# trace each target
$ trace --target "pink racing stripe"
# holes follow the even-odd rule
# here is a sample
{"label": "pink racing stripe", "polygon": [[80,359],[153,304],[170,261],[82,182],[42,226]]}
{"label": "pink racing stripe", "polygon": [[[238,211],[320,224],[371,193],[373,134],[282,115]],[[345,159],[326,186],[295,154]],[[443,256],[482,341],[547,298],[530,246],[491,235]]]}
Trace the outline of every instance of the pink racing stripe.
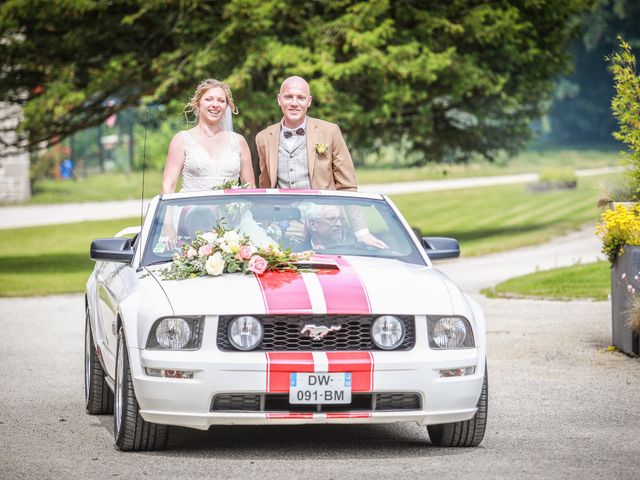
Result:
{"label": "pink racing stripe", "polygon": [[261,290],[267,314],[307,313],[308,314],[312,313],[312,307],[306,285],[303,278],[300,273],[292,271],[270,271],[255,276],[258,282]]}
{"label": "pink racing stripe", "polygon": [[278,189],[279,194],[280,193],[284,193],[305,194],[320,194],[321,192],[320,190],[308,189]]}
{"label": "pink racing stripe", "polygon": [[267,413],[266,415],[267,419],[313,419],[313,413],[291,412],[287,413]]}
{"label": "pink racing stripe", "polygon": [[361,418],[371,418],[371,412],[358,412],[352,413],[346,412],[344,413],[326,413],[326,419],[340,419]]}
{"label": "pink racing stripe", "polygon": [[369,352],[326,352],[329,367],[328,372],[352,372],[352,392],[369,392],[373,391],[373,382],[374,362],[373,355]]}
{"label": "pink racing stripe", "polygon": [[327,314],[371,314],[371,307],[366,289],[362,281],[354,267],[345,258],[335,255],[314,255],[311,261],[326,262],[329,258],[340,268],[336,269],[321,269],[317,271],[317,276],[323,292],[327,311]]}
{"label": "pink racing stripe", "polygon": [[236,194],[257,193],[266,193],[266,189],[254,188],[233,188],[229,189],[225,189],[224,191],[225,195],[228,194]]}
{"label": "pink racing stripe", "polygon": [[267,368],[266,390],[270,393],[289,393],[290,373],[310,373],[314,372],[314,360],[312,352],[266,352]]}

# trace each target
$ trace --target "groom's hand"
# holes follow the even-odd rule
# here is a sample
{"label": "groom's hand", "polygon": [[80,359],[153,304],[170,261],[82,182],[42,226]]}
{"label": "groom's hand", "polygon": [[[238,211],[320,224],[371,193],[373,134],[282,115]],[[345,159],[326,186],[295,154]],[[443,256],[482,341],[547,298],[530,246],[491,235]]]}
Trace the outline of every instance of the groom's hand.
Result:
{"label": "groom's hand", "polygon": [[370,247],[378,249],[387,249],[389,248],[387,244],[370,233],[367,232],[357,236],[358,241]]}

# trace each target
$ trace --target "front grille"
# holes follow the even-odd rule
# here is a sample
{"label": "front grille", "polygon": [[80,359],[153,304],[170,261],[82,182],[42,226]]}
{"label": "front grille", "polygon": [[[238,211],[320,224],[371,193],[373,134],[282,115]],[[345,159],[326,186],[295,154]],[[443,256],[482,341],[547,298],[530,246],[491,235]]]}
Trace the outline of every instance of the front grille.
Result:
{"label": "front grille", "polygon": [[289,404],[289,394],[249,394],[233,393],[215,395],[212,402],[211,411],[276,412],[341,412],[372,411],[396,411],[421,410],[421,396],[417,393],[353,393],[351,404],[325,404],[313,405]]}
{"label": "front grille", "polygon": [[[262,342],[254,351],[364,351],[380,350],[371,340],[370,330],[372,322],[377,317],[360,315],[274,315],[272,316],[258,316],[264,326],[264,334]],[[219,316],[217,339],[217,346],[222,351],[237,351],[230,343],[228,339],[228,324],[235,316]],[[404,351],[413,349],[415,342],[415,328],[413,315],[396,316],[405,324],[405,337],[403,342],[396,350]],[[335,325],[341,325],[341,330],[331,332],[319,341],[314,341],[306,334],[302,336],[301,331],[304,326],[309,324],[330,326]]]}

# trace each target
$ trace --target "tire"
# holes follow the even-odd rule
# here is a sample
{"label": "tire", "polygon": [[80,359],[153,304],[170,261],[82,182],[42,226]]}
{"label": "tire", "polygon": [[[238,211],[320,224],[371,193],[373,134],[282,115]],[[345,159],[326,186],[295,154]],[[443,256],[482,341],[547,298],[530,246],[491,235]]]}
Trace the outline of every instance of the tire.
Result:
{"label": "tire", "polygon": [[477,405],[478,410],[476,414],[472,419],[465,421],[443,424],[427,426],[428,433],[432,443],[437,446],[442,447],[477,447],[482,441],[485,433],[488,413],[488,376],[485,364],[485,374],[481,393]]}
{"label": "tire", "polygon": [[89,311],[87,305],[86,310],[85,335],[85,406],[87,414],[96,415],[104,415],[113,413],[113,393],[106,382],[104,370],[97,355],[90,324]]}
{"label": "tire", "polygon": [[131,374],[127,347],[123,331],[121,327],[118,334],[118,340],[116,360],[116,373],[114,403],[114,435],[117,448],[123,451],[145,451],[160,450],[165,447],[168,437],[168,426],[147,422],[139,415],[139,405],[136,399]]}

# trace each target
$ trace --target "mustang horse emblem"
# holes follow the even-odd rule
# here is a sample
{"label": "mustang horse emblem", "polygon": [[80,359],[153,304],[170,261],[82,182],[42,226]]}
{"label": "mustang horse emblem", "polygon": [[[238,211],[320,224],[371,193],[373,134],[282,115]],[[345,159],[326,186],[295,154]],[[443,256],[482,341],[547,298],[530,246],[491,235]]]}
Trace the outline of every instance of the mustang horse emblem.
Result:
{"label": "mustang horse emblem", "polygon": [[341,325],[335,325],[327,326],[321,325],[319,326],[311,324],[309,325],[305,325],[301,331],[301,335],[302,334],[308,333],[309,337],[314,341],[319,341],[324,337],[331,332],[336,332],[341,329]]}

